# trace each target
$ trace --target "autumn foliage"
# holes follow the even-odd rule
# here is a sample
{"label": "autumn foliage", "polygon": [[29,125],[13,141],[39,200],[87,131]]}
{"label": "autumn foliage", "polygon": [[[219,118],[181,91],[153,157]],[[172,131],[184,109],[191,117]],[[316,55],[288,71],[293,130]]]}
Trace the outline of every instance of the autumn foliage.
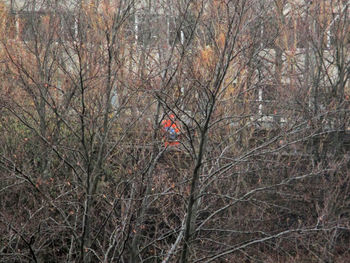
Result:
{"label": "autumn foliage", "polygon": [[[306,1],[211,0],[189,1],[168,0],[146,1],[25,1],[0,2],[0,261],[5,262],[326,262],[348,262],[350,241],[349,110],[349,4],[338,0]],[[177,137],[170,141],[168,127],[174,128]]]}

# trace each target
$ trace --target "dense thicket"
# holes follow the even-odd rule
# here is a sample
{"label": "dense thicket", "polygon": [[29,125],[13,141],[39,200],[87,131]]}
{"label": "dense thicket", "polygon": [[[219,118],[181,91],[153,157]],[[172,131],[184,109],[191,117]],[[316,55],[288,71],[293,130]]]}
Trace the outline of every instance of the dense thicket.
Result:
{"label": "dense thicket", "polygon": [[[349,23],[349,3],[338,0],[306,1],[270,0],[211,0],[189,1],[171,0],[49,1],[7,1],[0,9],[0,119],[0,262],[346,262],[350,255],[349,106]],[[164,120],[174,120],[180,132],[176,139],[178,143],[170,142],[164,128]]]}

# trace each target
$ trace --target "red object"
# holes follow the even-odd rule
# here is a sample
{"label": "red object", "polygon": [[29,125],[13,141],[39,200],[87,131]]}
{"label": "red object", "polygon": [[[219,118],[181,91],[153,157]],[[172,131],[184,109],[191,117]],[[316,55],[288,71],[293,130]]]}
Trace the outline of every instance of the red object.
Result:
{"label": "red object", "polygon": [[172,113],[169,117],[171,118],[162,121],[163,130],[166,136],[165,147],[170,146],[178,145],[179,143],[176,139],[180,132],[175,121],[175,117]]}
{"label": "red object", "polygon": [[179,144],[179,142],[177,141],[170,142],[166,141],[164,144],[165,147],[172,146],[180,145]]}

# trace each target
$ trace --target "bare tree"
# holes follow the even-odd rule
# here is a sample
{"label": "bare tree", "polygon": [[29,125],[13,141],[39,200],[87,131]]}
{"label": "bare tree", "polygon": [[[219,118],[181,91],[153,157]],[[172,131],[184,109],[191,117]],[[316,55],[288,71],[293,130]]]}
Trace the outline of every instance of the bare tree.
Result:
{"label": "bare tree", "polygon": [[[349,4],[343,1],[240,0],[236,1],[203,0],[199,1],[157,0],[68,1],[13,1],[0,9],[1,28],[0,71],[0,133],[0,255],[4,262],[22,261],[133,262],[293,262],[306,260],[328,262],[345,260],[349,254],[349,198],[348,133],[349,59],[348,26]],[[175,143],[171,143],[162,124],[172,120],[179,130]]]}

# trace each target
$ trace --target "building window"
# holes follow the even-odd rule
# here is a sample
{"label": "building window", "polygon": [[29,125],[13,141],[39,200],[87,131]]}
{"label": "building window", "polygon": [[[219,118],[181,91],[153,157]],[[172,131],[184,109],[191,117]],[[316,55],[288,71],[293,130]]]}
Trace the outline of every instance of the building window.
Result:
{"label": "building window", "polygon": [[7,16],[6,23],[6,35],[8,38],[9,39],[14,39],[16,38],[18,33],[17,30],[16,19],[16,15],[14,14],[10,14]]}
{"label": "building window", "polygon": [[305,17],[300,17],[297,19],[296,26],[296,30],[297,44],[297,48],[306,48],[308,40],[307,38],[308,36],[308,24]]}
{"label": "building window", "polygon": [[343,42],[341,43],[346,45],[350,43],[350,34],[349,32],[350,28],[349,21],[347,18],[346,14],[342,13],[333,13],[332,18],[328,27],[327,34],[327,47],[330,48],[336,46],[339,42]]}
{"label": "building window", "polygon": [[175,17],[169,16],[167,19],[167,29],[168,33],[167,39],[168,37],[168,44],[171,45],[172,45],[180,40],[181,34],[182,33],[178,32],[178,25],[177,25]]}
{"label": "building window", "polygon": [[32,41],[39,37],[38,36],[41,30],[42,16],[41,14],[34,12],[28,12],[24,13],[20,13],[18,16],[19,30],[19,36],[21,40],[26,41]]}
{"label": "building window", "polygon": [[74,14],[75,13],[69,12],[64,12],[66,13],[62,13],[61,18],[60,16],[61,38],[64,40],[76,40],[78,33],[78,27],[76,18]]}
{"label": "building window", "polygon": [[271,17],[270,18],[265,20],[261,25],[261,36],[262,44],[263,48],[275,48],[276,46],[276,39],[278,38],[279,34],[279,32],[277,20]]}
{"label": "building window", "polygon": [[144,13],[142,14],[138,14],[135,19],[135,27],[137,36],[137,40],[138,44],[146,46],[157,42],[161,39],[165,39],[167,34],[167,24],[166,17],[155,14],[149,13]]}
{"label": "building window", "polygon": [[277,100],[276,99],[277,94],[276,85],[271,85],[267,84],[265,85],[259,85],[255,90],[255,100],[254,98],[255,104],[255,112],[259,115],[265,116],[276,115],[277,111],[276,104]]}

